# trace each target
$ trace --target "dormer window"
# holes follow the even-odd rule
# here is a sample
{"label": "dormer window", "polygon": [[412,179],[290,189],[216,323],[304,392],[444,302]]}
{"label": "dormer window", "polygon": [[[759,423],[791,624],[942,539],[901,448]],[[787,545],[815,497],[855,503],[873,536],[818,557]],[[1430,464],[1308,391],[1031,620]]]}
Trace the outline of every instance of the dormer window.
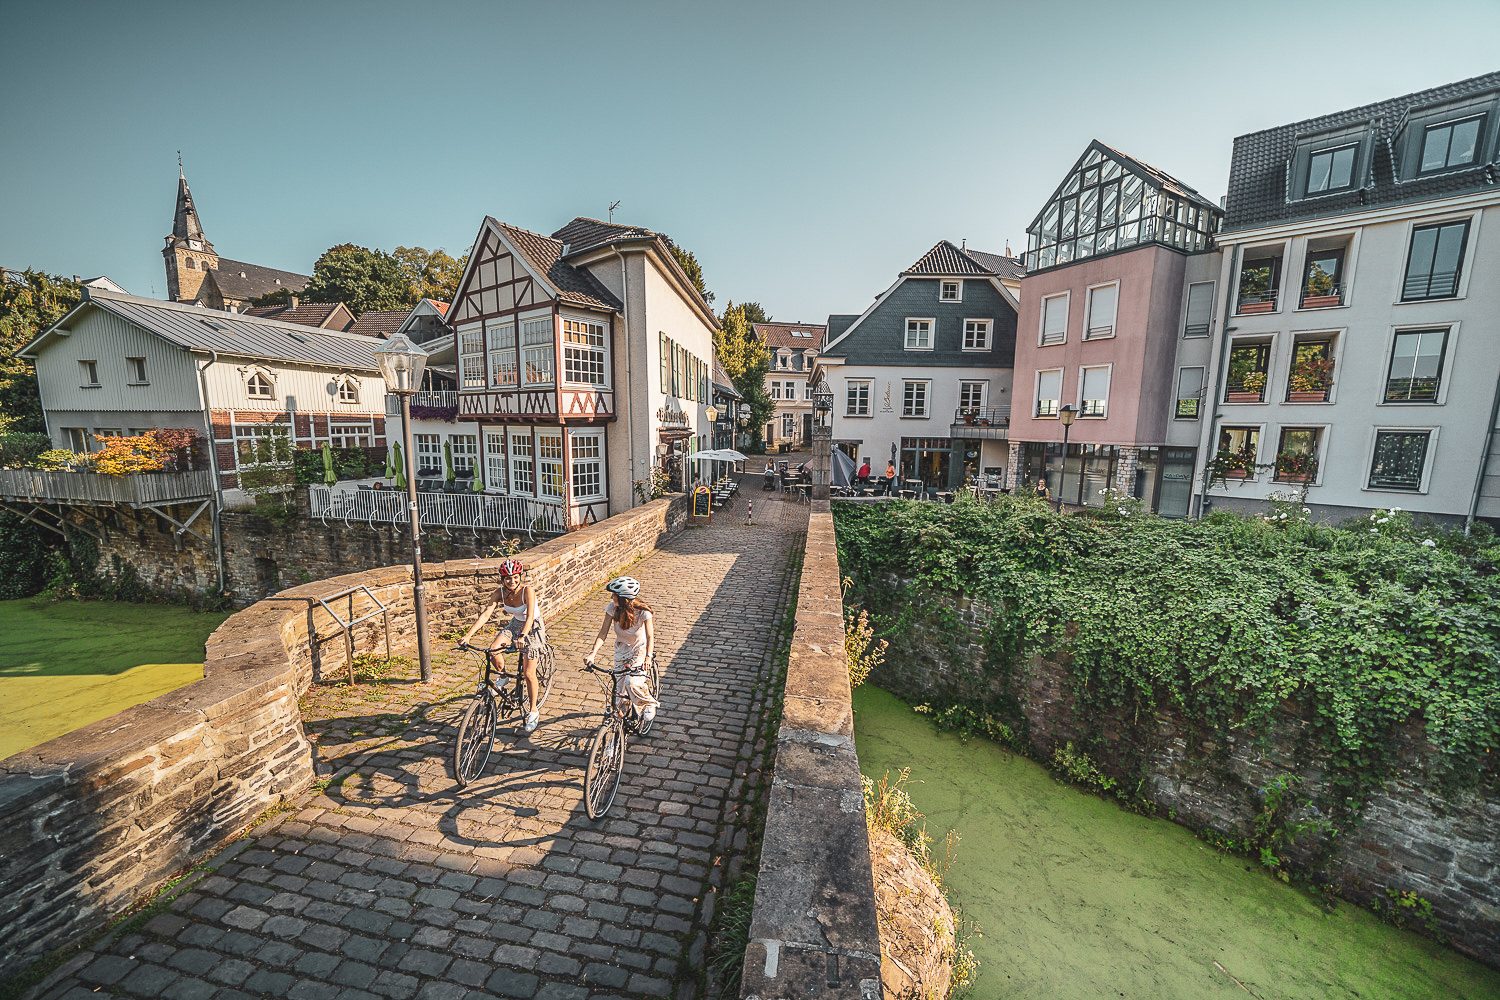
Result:
{"label": "dormer window", "polygon": [[1477,161],[1479,153],[1479,141],[1486,115],[1476,115],[1461,120],[1445,122],[1426,126],[1424,130],[1418,173],[1422,174],[1471,165]]}
{"label": "dormer window", "polygon": [[940,302],[962,302],[962,280],[942,280],[940,284]]}
{"label": "dormer window", "polygon": [[247,382],[247,394],[252,398],[269,399],[274,397],[274,387],[270,378],[258,371],[252,373]]}
{"label": "dormer window", "polygon": [[1357,144],[1353,143],[1331,149],[1318,151],[1310,155],[1307,194],[1327,193],[1352,187],[1353,173],[1358,148]]}
{"label": "dormer window", "polygon": [[352,378],[345,377],[339,381],[337,393],[338,402],[346,404],[357,404],[359,400],[359,387],[357,382]]}
{"label": "dormer window", "polygon": [[1336,131],[1299,138],[1288,168],[1289,199],[1295,200],[1325,196],[1353,190],[1360,187],[1369,170],[1370,129],[1367,122]]}

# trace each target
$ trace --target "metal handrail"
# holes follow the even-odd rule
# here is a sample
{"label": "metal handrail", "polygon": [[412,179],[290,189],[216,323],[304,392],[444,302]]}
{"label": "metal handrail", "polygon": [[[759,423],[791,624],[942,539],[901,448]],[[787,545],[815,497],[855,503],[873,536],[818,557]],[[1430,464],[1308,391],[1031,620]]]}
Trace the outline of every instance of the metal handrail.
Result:
{"label": "metal handrail", "polygon": [[[567,529],[561,501],[487,493],[419,492],[417,496],[418,517],[421,525],[441,528],[451,536],[454,529],[469,528],[476,538],[481,529],[525,532],[529,540],[561,534]],[[346,525],[359,521],[371,526],[380,523],[404,525],[410,521],[406,494],[393,490],[352,489],[315,485],[309,487],[310,513],[327,525],[329,517],[341,518]]]}
{"label": "metal handrail", "polygon": [[982,422],[992,426],[1008,426],[1011,410],[1009,406],[998,406],[996,407],[961,407],[955,410],[954,423],[971,423],[978,424]]}
{"label": "metal handrail", "polygon": [[[317,598],[318,602],[340,627],[345,639],[346,657],[349,684],[354,684],[354,660],[352,628],[379,615],[384,617],[386,659],[390,660],[391,652],[388,606],[377,598],[367,585],[357,585],[328,596]],[[354,595],[363,592],[375,605],[375,609],[357,617],[354,612]],[[347,621],[340,617],[329,602],[348,598],[349,605]],[[321,638],[314,633],[314,643],[321,643]]]}

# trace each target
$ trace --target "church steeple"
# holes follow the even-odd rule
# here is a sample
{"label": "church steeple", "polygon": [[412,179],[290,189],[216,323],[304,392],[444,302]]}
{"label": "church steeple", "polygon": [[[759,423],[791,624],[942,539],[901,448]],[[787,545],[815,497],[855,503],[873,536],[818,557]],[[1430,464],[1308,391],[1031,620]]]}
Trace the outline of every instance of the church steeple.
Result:
{"label": "church steeple", "polygon": [[179,177],[172,233],[165,238],[164,254],[169,298],[174,301],[194,301],[207,271],[217,267],[218,257],[211,242],[207,240],[184,173],[179,152]]}

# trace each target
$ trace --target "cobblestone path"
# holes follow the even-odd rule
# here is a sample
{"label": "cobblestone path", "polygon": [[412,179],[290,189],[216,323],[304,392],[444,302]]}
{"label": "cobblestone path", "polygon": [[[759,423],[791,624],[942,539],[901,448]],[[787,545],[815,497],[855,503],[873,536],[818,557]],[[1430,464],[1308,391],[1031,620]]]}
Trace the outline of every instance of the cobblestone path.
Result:
{"label": "cobblestone path", "polygon": [[323,787],[225,850],[188,878],[179,894],[63,967],[32,993],[36,997],[240,998],[696,997],[709,924],[726,863],[745,842],[741,798],[757,742],[792,585],[790,570],[806,529],[806,507],[767,499],[753,486],[758,525],[744,527],[742,505],[709,528],[688,529],[632,569],[654,611],[663,674],[661,715],[651,735],[630,744],[622,786],[609,817],[591,823],[582,806],[586,745],[606,699],[597,682],[578,668],[602,617],[605,597],[592,594],[548,626],[559,668],[541,726],[531,740],[493,757],[482,779],[459,791],[446,763],[459,713],[476,680],[467,657],[443,656],[431,686],[394,682],[317,687],[304,702],[304,715],[332,776]]}

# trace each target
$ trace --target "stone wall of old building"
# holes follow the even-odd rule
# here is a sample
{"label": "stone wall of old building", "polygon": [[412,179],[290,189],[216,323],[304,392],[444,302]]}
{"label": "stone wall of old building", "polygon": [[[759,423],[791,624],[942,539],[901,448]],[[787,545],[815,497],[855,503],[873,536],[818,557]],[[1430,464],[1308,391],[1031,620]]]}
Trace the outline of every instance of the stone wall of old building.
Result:
{"label": "stone wall of old building", "polygon": [[[870,680],[913,703],[962,704],[986,708],[1011,722],[1033,756],[1044,761],[1068,741],[1088,753],[1100,769],[1135,788],[1167,815],[1193,829],[1249,839],[1265,802],[1265,790],[1278,776],[1296,776],[1298,796],[1319,800],[1330,785],[1309,742],[1310,719],[1303,706],[1287,701],[1267,731],[1220,735],[1195,726],[1174,710],[1164,709],[1147,719],[1089,716],[1075,702],[1065,659],[1036,658],[1013,664],[999,662],[983,641],[991,609],[962,597],[946,601],[946,615],[930,614],[891,637],[891,649]],[[1448,792],[1428,773],[1429,752],[1418,720],[1400,738],[1395,775],[1368,799],[1356,825],[1331,846],[1314,836],[1292,845],[1288,853],[1302,870],[1334,885],[1340,896],[1369,906],[1385,904],[1388,890],[1413,891],[1432,902],[1437,928],[1456,948],[1491,965],[1500,965],[1500,788],[1486,780],[1478,790]],[[860,597],[872,611],[891,613],[910,591],[904,581],[893,578],[859,586]]]}
{"label": "stone wall of old building", "polygon": [[[49,952],[74,940],[236,836],[267,808],[306,789],[313,777],[313,758],[296,700],[318,676],[334,676],[347,663],[342,631],[319,600],[362,586],[387,606],[394,653],[413,653],[412,577],[409,567],[395,566],[337,576],[285,590],[230,617],[208,640],[203,680],[0,761],[0,970],[19,971]],[[649,552],[687,522],[687,503],[681,496],[659,500],[544,543],[527,553],[545,611],[559,611]],[[432,635],[467,622],[498,585],[498,558],[423,563]],[[354,653],[383,651],[386,631],[376,618],[354,633]],[[357,610],[371,606],[361,590]]]}
{"label": "stone wall of old building", "polygon": [[[221,517],[229,601],[241,608],[290,586],[356,571],[398,564],[410,560],[410,535],[406,528],[390,524],[348,524],[333,519],[327,524],[308,515],[306,490],[296,491],[296,515],[270,517],[254,509],[226,510]],[[74,510],[67,515],[74,524],[97,535],[98,574],[117,580],[127,572],[151,593],[175,599],[211,597],[217,593],[218,569],[211,539],[211,516],[205,511],[192,525],[193,533],[178,533],[171,524],[150,511],[121,508],[110,511]],[[424,556],[435,561],[486,557],[514,538],[525,548],[533,543],[523,535],[496,530],[426,528],[423,537]],[[191,504],[167,509],[180,522],[192,514]]]}

